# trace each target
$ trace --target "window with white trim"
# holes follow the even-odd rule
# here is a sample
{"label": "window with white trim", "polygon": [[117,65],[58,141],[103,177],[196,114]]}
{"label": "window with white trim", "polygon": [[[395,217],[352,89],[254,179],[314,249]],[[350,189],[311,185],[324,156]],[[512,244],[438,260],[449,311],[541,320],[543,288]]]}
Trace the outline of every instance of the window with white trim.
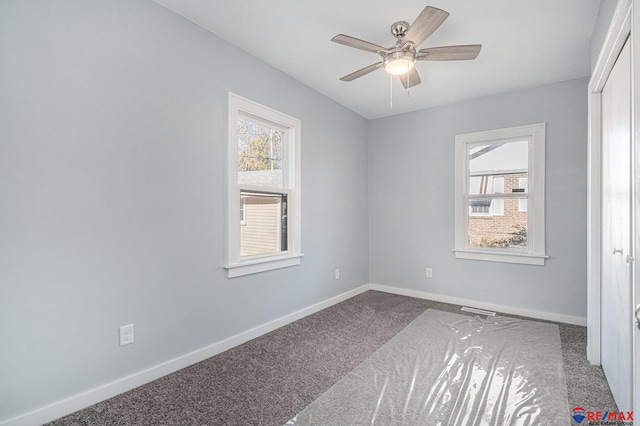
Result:
{"label": "window with white trim", "polygon": [[228,243],[226,269],[229,278],[281,268],[300,264],[301,253],[300,248],[300,139],[301,124],[300,120],[229,92],[228,105],[229,109],[228,218]]}
{"label": "window with white trim", "polygon": [[456,135],[455,156],[456,189],[455,202],[455,258],[542,265],[545,258],[544,201],[545,123],[466,134]]}

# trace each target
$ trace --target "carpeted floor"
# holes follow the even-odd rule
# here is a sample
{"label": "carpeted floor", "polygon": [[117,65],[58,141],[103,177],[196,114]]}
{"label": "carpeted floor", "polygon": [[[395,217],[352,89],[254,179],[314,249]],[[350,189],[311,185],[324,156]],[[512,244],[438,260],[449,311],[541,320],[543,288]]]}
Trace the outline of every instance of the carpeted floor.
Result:
{"label": "carpeted floor", "polygon": [[371,424],[389,426],[420,425],[485,426],[496,425],[529,425],[548,424],[548,419],[565,419],[555,425],[569,426],[568,406],[559,329],[558,325],[501,316],[472,317],[450,312],[428,309],[298,414],[287,426],[344,425]]}
{"label": "carpeted floor", "polygon": [[[48,425],[282,425],[313,401],[428,308],[460,313],[459,306],[373,291],[369,291],[321,311],[216,356],[150,383],[57,420]],[[586,359],[586,327],[559,324],[568,394],[569,407],[581,406],[587,410],[617,410],[601,368],[590,365]]]}

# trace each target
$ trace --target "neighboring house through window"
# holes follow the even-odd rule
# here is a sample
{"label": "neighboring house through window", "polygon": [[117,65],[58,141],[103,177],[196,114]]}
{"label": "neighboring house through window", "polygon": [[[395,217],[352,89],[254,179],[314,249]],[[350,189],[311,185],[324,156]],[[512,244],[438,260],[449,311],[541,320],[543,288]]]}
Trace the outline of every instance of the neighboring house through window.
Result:
{"label": "neighboring house through window", "polygon": [[229,278],[300,264],[300,245],[300,121],[294,118],[234,94],[229,93],[229,127],[228,244],[226,269]]}
{"label": "neighboring house through window", "polygon": [[545,257],[544,226],[544,182],[545,124],[539,124],[467,134],[456,136],[455,250],[456,258],[543,265]]}

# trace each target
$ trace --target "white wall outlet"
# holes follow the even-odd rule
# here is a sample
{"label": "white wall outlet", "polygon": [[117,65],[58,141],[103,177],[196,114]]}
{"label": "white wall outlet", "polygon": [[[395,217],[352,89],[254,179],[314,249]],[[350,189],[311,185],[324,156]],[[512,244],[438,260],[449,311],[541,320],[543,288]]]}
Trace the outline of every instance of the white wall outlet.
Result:
{"label": "white wall outlet", "polygon": [[334,273],[336,281],[337,280],[341,279],[340,278],[340,269],[335,269]]}
{"label": "white wall outlet", "polygon": [[131,344],[134,342],[134,328],[133,324],[128,324],[130,325],[125,325],[120,327],[119,330],[119,338],[120,346]]}
{"label": "white wall outlet", "polygon": [[433,273],[432,268],[426,268],[426,277],[430,278],[433,277]]}

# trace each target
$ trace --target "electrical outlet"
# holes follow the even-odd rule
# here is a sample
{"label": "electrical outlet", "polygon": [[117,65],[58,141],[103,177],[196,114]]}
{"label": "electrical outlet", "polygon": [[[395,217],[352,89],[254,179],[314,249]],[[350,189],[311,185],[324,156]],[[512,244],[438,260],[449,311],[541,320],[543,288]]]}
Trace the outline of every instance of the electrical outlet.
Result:
{"label": "electrical outlet", "polygon": [[426,277],[430,278],[434,276],[433,275],[432,268],[426,268]]}
{"label": "electrical outlet", "polygon": [[341,279],[340,278],[340,269],[335,269],[334,273],[336,281],[337,280]]}
{"label": "electrical outlet", "polygon": [[120,327],[119,330],[119,338],[120,346],[131,344],[134,342],[134,328],[133,324],[128,324],[130,325],[125,325]]}

